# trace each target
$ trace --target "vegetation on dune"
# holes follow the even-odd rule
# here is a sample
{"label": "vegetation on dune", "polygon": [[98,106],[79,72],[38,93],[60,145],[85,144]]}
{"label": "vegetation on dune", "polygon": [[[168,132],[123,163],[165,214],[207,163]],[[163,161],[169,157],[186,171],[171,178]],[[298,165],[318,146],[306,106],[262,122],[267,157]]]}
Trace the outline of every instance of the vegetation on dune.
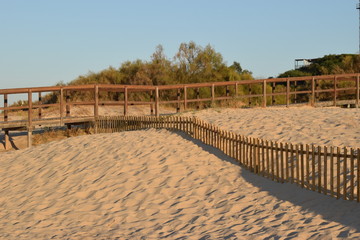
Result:
{"label": "vegetation on dune", "polygon": [[213,47],[209,45],[202,47],[193,42],[181,43],[178,51],[171,60],[164,54],[164,50],[162,46],[158,45],[155,51],[152,55],[150,61],[137,60],[133,61],[127,61],[121,64],[119,68],[110,67],[98,73],[91,72],[84,76],[80,76],[71,82],[67,85],[75,85],[101,83],[106,84],[152,85],[163,85],[183,83],[215,82],[218,81],[234,81],[248,79],[253,79],[251,71],[243,70],[238,62],[234,62],[230,67],[226,65],[221,54],[215,51]]}
{"label": "vegetation on dune", "polygon": [[356,54],[342,54],[340,55],[327,55],[321,58],[314,59],[310,65],[301,67],[301,68],[294,70],[290,70],[283,73],[278,76],[279,78],[294,77],[308,76],[325,75],[341,74],[350,73],[360,73],[360,55]]}

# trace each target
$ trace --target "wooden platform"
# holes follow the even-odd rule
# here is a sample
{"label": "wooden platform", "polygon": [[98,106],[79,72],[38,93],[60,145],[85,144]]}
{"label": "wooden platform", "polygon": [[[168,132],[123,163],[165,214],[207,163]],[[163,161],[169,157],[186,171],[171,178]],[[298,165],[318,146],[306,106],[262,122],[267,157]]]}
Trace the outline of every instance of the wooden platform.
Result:
{"label": "wooden platform", "polygon": [[[39,119],[35,119],[32,121],[32,125],[31,127],[41,126],[42,127],[61,126],[68,125],[76,125],[94,122],[95,118],[90,116],[86,117],[67,117],[62,119],[58,118]],[[29,128],[27,120],[18,120],[16,121],[11,121],[3,122],[5,121],[0,121],[0,128],[4,130],[12,130],[10,131],[16,130],[20,130]]]}
{"label": "wooden platform", "polygon": [[66,126],[70,127],[73,125],[91,124],[95,122],[95,117],[91,117],[87,116],[88,117],[72,117],[60,118],[38,119],[33,119],[30,126],[28,120],[8,121],[0,121],[0,129],[4,130],[5,138],[5,148],[6,150],[10,149],[10,131],[27,131],[27,145],[29,148],[32,144],[32,133],[34,128],[41,127],[52,127],[56,126],[57,127]]}

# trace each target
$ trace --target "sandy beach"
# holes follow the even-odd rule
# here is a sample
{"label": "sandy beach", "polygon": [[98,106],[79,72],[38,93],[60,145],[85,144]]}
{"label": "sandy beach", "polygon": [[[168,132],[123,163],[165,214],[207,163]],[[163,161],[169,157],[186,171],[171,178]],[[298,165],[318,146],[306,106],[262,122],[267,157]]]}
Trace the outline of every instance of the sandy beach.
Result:
{"label": "sandy beach", "polygon": [[[0,153],[0,239],[207,239],[360,239],[360,207],[358,203],[334,199],[290,184],[279,184],[244,170],[221,152],[178,132],[149,129],[150,130],[81,136],[41,145],[27,149]],[[265,138],[273,140],[359,147],[360,119],[359,110],[353,109],[301,107],[297,108],[241,109],[212,109],[189,113],[227,129],[246,135]]]}

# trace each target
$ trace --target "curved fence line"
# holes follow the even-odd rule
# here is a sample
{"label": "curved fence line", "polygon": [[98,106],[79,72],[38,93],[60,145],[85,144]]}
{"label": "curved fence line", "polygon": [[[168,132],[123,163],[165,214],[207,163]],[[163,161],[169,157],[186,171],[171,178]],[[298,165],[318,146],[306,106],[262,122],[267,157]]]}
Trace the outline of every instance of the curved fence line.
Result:
{"label": "curved fence line", "polygon": [[193,138],[218,149],[230,157],[234,159],[242,166],[252,172],[280,183],[288,182],[319,193],[340,199],[360,202],[360,149],[321,146],[302,144],[282,143],[244,136],[222,129],[215,125],[204,121],[196,117],[176,116],[163,116],[159,117],[149,116],[127,116],[105,117],[100,116],[95,119],[95,133],[107,133],[155,128],[159,129],[178,130],[184,132]]}

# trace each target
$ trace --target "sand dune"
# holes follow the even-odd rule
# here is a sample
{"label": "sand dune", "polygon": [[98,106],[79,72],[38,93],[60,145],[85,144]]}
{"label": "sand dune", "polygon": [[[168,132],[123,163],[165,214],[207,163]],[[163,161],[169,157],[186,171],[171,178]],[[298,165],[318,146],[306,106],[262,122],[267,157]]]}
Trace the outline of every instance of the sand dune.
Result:
{"label": "sand dune", "polygon": [[273,140],[281,142],[287,142],[308,144],[360,148],[360,109],[347,109],[334,107],[326,108],[316,108],[305,106],[301,107],[284,108],[286,107],[243,109],[234,108],[218,109],[211,109],[194,112],[186,113],[186,115],[195,115],[202,119],[220,126],[225,129],[251,137],[256,137],[268,140]]}
{"label": "sand dune", "polygon": [[303,239],[360,238],[360,204],[334,199],[287,184],[278,184],[252,174],[233,163],[230,159],[218,151],[191,139],[180,133],[150,129],[150,130],[76,137],[24,150],[2,153],[0,165],[0,238],[5,239],[200,239]]}

